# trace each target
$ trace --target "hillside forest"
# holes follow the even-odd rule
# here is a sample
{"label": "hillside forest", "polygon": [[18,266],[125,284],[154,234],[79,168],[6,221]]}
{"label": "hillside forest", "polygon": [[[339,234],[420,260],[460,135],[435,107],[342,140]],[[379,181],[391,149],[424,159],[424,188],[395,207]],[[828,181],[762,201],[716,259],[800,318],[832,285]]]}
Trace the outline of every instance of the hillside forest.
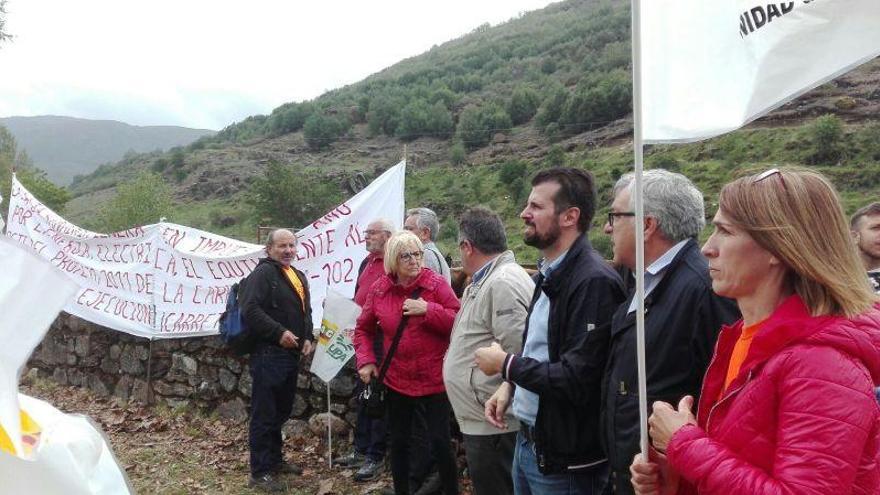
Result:
{"label": "hillside forest", "polygon": [[[285,103],[266,115],[252,116],[191,144],[164,152],[137,153],[74,178],[69,187],[55,187],[18,147],[8,132],[0,131],[0,194],[8,194],[10,164],[16,164],[20,180],[47,204],[73,222],[95,231],[110,231],[156,221],[160,218],[253,242],[257,225],[298,226],[314,219],[406,156],[408,167],[406,186],[407,206],[429,206],[443,218],[439,246],[455,257],[456,216],[470,205],[483,204],[501,213],[509,230],[511,246],[523,262],[532,262],[538,254],[522,244],[518,214],[529,191],[529,177],[541,168],[562,165],[586,168],[594,173],[602,197],[590,237],[596,247],[608,254],[611,242],[600,230],[614,181],[632,168],[631,78],[629,2],[618,0],[566,0],[495,26],[483,25],[460,37],[398,63],[355,84],[332,90],[313,100]],[[712,215],[720,186],[744,172],[783,164],[815,167],[830,177],[840,191],[847,213],[880,196],[880,62],[875,60],[787,104],[738,132],[698,143],[648,147],[645,165],[679,171],[692,179],[705,194],[707,216]]]}

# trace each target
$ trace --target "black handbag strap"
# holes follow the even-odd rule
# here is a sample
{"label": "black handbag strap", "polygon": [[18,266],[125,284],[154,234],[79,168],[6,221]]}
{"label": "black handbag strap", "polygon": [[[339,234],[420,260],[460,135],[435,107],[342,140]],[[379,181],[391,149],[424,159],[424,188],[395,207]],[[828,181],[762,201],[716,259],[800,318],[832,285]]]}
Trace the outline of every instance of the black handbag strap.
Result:
{"label": "black handbag strap", "polygon": [[[385,375],[401,338],[405,327],[408,322],[409,316],[407,315],[402,316],[402,317],[391,345],[383,361],[378,377],[378,383],[383,383]],[[410,296],[410,299],[418,299],[422,291],[422,287],[417,287]]]}

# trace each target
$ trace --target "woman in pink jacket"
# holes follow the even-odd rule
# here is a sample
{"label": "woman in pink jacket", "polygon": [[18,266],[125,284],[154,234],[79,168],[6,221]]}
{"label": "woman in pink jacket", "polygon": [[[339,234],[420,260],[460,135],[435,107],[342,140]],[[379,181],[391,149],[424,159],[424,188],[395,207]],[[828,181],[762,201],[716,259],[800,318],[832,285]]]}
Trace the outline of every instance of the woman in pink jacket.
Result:
{"label": "woman in pink jacket", "polygon": [[871,390],[880,380],[880,315],[852,242],[836,192],[821,174],[801,169],[774,170],[737,180],[723,187],[714,221],[715,231],[704,246],[715,293],[736,299],[744,318],[730,327],[723,327],[704,381],[696,419],[691,412],[694,399],[687,397],[676,406],[656,402],[648,424],[657,462],[644,462],[638,455],[631,468],[636,493],[839,495],[880,494],[880,410]]}
{"label": "woman in pink jacket", "polygon": [[396,351],[392,357],[384,379],[388,392],[387,400],[391,441],[391,465],[395,493],[409,495],[409,463],[412,421],[415,408],[421,407],[427,424],[427,430],[445,494],[458,494],[457,469],[451,447],[449,424],[450,406],[446,396],[442,373],[443,358],[448,347],[454,319],[461,304],[444,278],[423,266],[423,245],[417,236],[406,230],[393,235],[386,243],[384,260],[386,275],[375,282],[369,292],[356,326],[354,340],[359,375],[366,384],[379,375],[379,364],[373,350],[373,341],[378,331],[382,333],[384,352],[387,356],[402,318],[408,318]]}

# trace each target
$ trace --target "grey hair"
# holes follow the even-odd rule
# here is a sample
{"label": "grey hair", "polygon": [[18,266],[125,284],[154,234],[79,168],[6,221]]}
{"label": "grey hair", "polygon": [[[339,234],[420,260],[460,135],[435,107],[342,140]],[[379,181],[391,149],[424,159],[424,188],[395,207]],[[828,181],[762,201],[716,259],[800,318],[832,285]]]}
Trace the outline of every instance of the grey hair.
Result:
{"label": "grey hair", "polygon": [[459,242],[467,240],[479,251],[484,254],[491,255],[501,253],[507,250],[507,240],[503,222],[495,212],[485,207],[474,207],[464,211],[459,220]]}
{"label": "grey hair", "polygon": [[430,233],[430,239],[432,242],[436,241],[440,226],[438,218],[435,212],[428,208],[420,207],[407,210],[407,217],[415,216],[418,228],[427,228]]}
{"label": "grey hair", "polygon": [[275,238],[279,233],[285,232],[291,234],[296,240],[296,235],[288,229],[274,229],[269,232],[267,236],[265,247],[267,251],[274,244]]}
{"label": "grey hair", "polygon": [[386,218],[377,218],[369,222],[368,226],[373,224],[377,224],[382,230],[388,232],[389,234],[393,234],[396,232],[396,228],[392,222]]}
{"label": "grey hair", "polygon": [[[697,238],[706,225],[703,195],[689,179],[681,174],[662,169],[652,169],[644,172],[642,183],[645,215],[653,217],[658,221],[659,229],[668,240],[675,243],[692,238]],[[614,197],[633,182],[635,176],[631,173],[627,173],[618,180],[613,189]],[[635,197],[630,195],[630,209],[634,210]]]}

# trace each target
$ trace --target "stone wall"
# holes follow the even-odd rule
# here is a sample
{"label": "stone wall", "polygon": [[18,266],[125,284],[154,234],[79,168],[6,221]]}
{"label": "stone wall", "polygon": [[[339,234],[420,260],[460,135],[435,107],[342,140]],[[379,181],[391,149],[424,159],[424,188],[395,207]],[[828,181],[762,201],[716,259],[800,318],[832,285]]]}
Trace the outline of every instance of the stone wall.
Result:
{"label": "stone wall", "polygon": [[[225,349],[219,336],[179,339],[166,339],[150,341],[105,328],[62,312],[28,362],[29,375],[49,378],[61,384],[85,387],[102,396],[115,396],[125,400],[168,404],[172,406],[190,406],[237,421],[246,420],[251,386],[246,358],[240,358]],[[301,363],[293,417],[307,420],[327,411],[326,384],[308,372],[310,357]],[[331,412],[353,425],[356,416],[351,398],[356,381],[353,359],[331,383]],[[147,378],[148,366],[151,378]]]}

